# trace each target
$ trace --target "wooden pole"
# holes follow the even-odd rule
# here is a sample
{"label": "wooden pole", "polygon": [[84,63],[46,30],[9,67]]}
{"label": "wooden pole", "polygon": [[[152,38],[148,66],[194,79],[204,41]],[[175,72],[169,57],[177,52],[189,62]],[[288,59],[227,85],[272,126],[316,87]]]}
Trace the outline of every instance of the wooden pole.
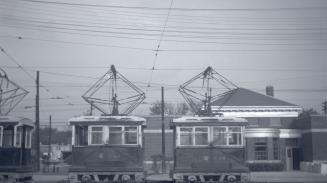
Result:
{"label": "wooden pole", "polygon": [[36,84],[36,103],[35,114],[35,118],[36,134],[35,139],[36,157],[36,171],[40,171],[40,134],[39,130],[40,126],[39,116],[40,118],[39,109],[39,71],[37,71]]}
{"label": "wooden pole", "polygon": [[162,93],[162,97],[161,112],[162,128],[162,173],[166,173],[165,155],[165,131],[164,116],[164,87],[161,87]]}

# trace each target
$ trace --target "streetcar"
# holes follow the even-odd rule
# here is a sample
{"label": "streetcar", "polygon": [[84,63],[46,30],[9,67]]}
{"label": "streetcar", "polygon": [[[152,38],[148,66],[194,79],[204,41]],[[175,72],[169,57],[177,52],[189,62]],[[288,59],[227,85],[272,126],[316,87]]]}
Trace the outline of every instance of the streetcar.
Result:
{"label": "streetcar", "polygon": [[141,182],[145,180],[145,174],[143,168],[144,152],[143,137],[143,130],[146,125],[146,121],[144,118],[132,116],[83,116],[70,119],[70,123],[72,127],[72,142],[73,146],[72,151],[72,165],[69,171],[69,178],[71,182],[103,181],[107,181],[122,182],[120,181]]}
{"label": "streetcar", "polygon": [[[95,115],[76,117],[69,120],[72,130],[72,165],[69,170],[69,178],[70,182],[101,182],[105,181],[110,182],[141,182],[145,180],[145,176],[143,164],[144,158],[144,141],[143,130],[146,126],[146,120],[143,118],[129,115],[145,98],[145,94],[137,87],[116,70],[113,64],[109,71],[102,76],[82,97],[87,102],[94,108],[101,112],[101,115]],[[130,95],[126,97],[126,90]]]}
{"label": "streetcar", "polygon": [[174,136],[174,165],[172,177],[175,182],[230,182],[249,181],[249,170],[245,164],[245,148],[244,131],[245,127],[248,123],[244,118],[231,118],[215,116],[208,117],[190,116],[173,119],[171,126]]}
{"label": "streetcar", "polygon": [[[179,91],[187,102],[194,113],[194,116],[189,116],[173,119],[171,123],[171,128],[173,129],[174,141],[173,147],[174,149],[174,166],[171,176],[174,182],[240,182],[249,180],[249,170],[245,162],[245,141],[244,134],[245,128],[248,124],[246,119],[234,117],[226,117],[219,111],[227,101],[231,98],[238,87],[233,83],[221,75],[209,66],[204,71],[187,81],[179,87]],[[217,102],[221,104],[220,106],[215,106],[216,111],[212,111],[212,104]]]}
{"label": "streetcar", "polygon": [[32,133],[34,128],[34,124],[30,119],[18,117],[8,116],[0,116],[0,181],[9,182],[22,182],[31,181],[33,173],[33,168],[31,156],[32,138]]}

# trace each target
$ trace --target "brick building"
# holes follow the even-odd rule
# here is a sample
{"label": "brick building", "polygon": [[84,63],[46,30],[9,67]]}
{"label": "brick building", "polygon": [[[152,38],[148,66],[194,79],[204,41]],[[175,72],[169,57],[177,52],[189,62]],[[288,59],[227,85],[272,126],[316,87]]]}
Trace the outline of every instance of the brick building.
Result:
{"label": "brick building", "polygon": [[[327,161],[327,146],[322,139],[326,139],[327,135],[327,125],[326,118],[315,116],[309,117],[305,119],[298,119],[299,115],[302,111],[301,107],[278,99],[273,96],[273,88],[268,86],[266,95],[262,94],[243,88],[236,89],[232,92],[232,96],[226,96],[214,102],[212,107],[213,113],[222,114],[226,117],[239,117],[244,118],[250,123],[246,128],[244,136],[245,140],[246,152],[244,155],[247,163],[251,170],[261,171],[284,170],[295,170],[300,169],[300,165],[302,161],[311,162],[316,160],[323,161]],[[160,170],[161,150],[161,118],[158,116],[147,116],[147,127],[145,131],[145,161],[148,169],[155,171]],[[169,129],[169,122],[173,119],[179,116],[171,116],[165,118],[166,159],[171,163],[173,158],[173,150],[172,148],[173,138],[172,130]]]}

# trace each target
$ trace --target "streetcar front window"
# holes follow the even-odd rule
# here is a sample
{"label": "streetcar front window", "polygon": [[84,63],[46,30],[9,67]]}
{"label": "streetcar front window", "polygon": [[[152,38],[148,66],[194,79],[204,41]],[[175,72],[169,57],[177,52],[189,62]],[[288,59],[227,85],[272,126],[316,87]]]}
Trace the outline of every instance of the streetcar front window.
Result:
{"label": "streetcar front window", "polygon": [[186,145],[191,145],[193,144],[193,140],[191,139],[193,139],[192,134],[193,128],[180,128],[180,145],[184,146],[184,145],[188,146]]}
{"label": "streetcar front window", "polygon": [[124,136],[124,142],[125,140],[124,144],[137,144],[137,127],[125,127]]}
{"label": "streetcar front window", "polygon": [[4,128],[3,131],[3,140],[2,138],[3,142],[3,147],[13,147],[13,139],[14,131],[13,127],[6,127],[8,128]]}
{"label": "streetcar front window", "polygon": [[101,126],[95,126],[91,127],[91,129],[90,134],[91,132],[90,138],[91,136],[90,143],[92,145],[99,145],[104,144],[104,128]]}
{"label": "streetcar front window", "polygon": [[31,137],[32,129],[31,128],[27,128],[26,130],[25,139],[25,147],[27,148],[31,148]]}
{"label": "streetcar front window", "polygon": [[21,146],[22,136],[23,129],[22,126],[18,126],[16,130],[15,139],[15,145],[16,147],[20,147]]}
{"label": "streetcar front window", "polygon": [[122,127],[109,127],[109,144],[115,145],[119,145],[122,144],[122,136],[123,130],[122,132]]}
{"label": "streetcar front window", "polygon": [[0,126],[0,147],[2,147],[2,140],[3,132],[3,128],[4,127]]}

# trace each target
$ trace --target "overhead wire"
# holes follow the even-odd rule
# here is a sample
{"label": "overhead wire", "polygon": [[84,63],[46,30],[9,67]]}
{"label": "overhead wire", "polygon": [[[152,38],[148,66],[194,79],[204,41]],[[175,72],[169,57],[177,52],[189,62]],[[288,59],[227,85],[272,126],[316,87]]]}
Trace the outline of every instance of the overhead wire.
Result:
{"label": "overhead wire", "polygon": [[109,8],[130,9],[154,10],[156,11],[161,10],[166,11],[164,10],[169,10],[171,9],[175,11],[295,11],[326,10],[327,8],[327,7],[322,6],[300,7],[288,7],[268,8],[182,8],[174,7],[176,8],[164,7],[152,7],[142,6],[144,7],[138,6],[127,6],[117,5],[97,4],[89,4],[65,2],[45,1],[46,0],[39,1],[41,0],[18,0],[20,1],[24,1],[33,3],[46,4],[51,4],[69,6],[94,7]]}

